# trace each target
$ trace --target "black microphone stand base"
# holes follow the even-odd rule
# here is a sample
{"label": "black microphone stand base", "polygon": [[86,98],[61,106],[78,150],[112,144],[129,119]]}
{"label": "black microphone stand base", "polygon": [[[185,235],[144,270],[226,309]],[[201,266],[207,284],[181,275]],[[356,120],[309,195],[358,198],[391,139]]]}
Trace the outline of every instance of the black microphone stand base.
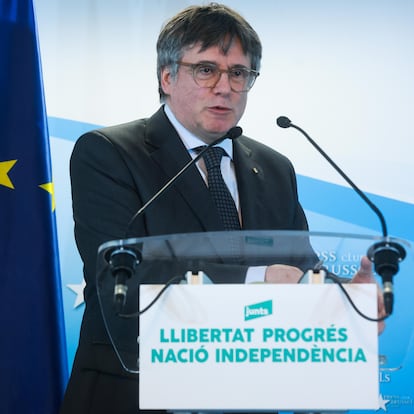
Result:
{"label": "black microphone stand base", "polygon": [[404,260],[406,253],[405,249],[398,243],[387,240],[383,240],[383,241],[376,243],[370,247],[367,253],[368,258],[373,262],[375,271],[382,279],[383,283],[383,289],[384,303],[386,315],[391,315],[393,308],[393,277],[399,272],[399,263]]}

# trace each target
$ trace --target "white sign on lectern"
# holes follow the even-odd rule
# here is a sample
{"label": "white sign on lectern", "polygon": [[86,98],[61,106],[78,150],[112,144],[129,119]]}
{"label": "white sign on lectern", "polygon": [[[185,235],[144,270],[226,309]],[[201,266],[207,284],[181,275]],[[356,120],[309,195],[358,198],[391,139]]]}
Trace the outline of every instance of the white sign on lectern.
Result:
{"label": "white sign on lectern", "polygon": [[[377,409],[379,392],[377,324],[363,319],[352,309],[344,295],[336,285],[273,285],[267,284],[233,285],[172,285],[156,304],[140,317],[140,351],[139,355],[140,385],[140,409],[205,410],[324,410]],[[366,315],[375,316],[377,312],[375,284],[347,284],[346,288],[358,308]],[[157,285],[141,285],[140,296],[141,309],[150,303],[163,286]]]}

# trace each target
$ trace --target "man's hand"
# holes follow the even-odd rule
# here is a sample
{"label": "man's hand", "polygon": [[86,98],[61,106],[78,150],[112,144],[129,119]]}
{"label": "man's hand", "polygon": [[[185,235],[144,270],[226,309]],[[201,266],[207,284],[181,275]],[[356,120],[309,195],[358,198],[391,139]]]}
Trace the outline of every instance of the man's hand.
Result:
{"label": "man's hand", "polygon": [[299,268],[287,265],[277,264],[267,267],[265,274],[265,283],[286,284],[293,284],[298,283],[299,279],[302,277],[303,273]]}
{"label": "man's hand", "polygon": [[[362,256],[360,268],[357,272],[352,278],[351,283],[377,283],[378,318],[384,317],[386,315],[385,310],[382,290],[374,278],[371,261],[366,256]],[[385,327],[384,321],[378,322],[378,334],[380,334],[384,331]]]}

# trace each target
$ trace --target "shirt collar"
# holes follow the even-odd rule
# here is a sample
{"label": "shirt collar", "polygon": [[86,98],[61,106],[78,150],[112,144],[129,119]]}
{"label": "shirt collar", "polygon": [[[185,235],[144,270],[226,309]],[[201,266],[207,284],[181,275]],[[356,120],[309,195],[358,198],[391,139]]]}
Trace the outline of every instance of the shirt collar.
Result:
{"label": "shirt collar", "polygon": [[[186,129],[177,119],[167,104],[165,104],[164,109],[166,115],[176,130],[183,143],[188,150],[201,146],[206,145],[206,143]],[[226,139],[217,145],[225,150],[228,156],[233,160],[233,148],[231,139]]]}

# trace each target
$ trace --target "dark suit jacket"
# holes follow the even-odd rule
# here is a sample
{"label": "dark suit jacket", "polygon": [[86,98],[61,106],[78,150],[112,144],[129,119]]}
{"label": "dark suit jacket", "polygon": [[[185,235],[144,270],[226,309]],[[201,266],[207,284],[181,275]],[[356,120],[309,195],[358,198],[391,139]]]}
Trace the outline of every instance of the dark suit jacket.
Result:
{"label": "dark suit jacket", "polygon": [[[95,286],[96,258],[98,246],[105,241],[124,238],[127,224],[136,211],[191,159],[189,154],[164,112],[162,107],[152,117],[87,133],[77,141],[71,159],[71,171],[73,206],[76,242],[83,261],[86,282],[85,297],[86,307],[82,326],[80,343],[74,367],[75,372],[81,367],[122,374],[122,369],[108,346],[109,342],[100,315]],[[298,201],[295,173],[290,161],[284,156],[264,145],[245,136],[240,136],[234,143],[234,163],[239,193],[243,230],[307,230],[307,224],[303,211]],[[215,207],[204,181],[194,165],[164,194],[145,211],[133,224],[128,235],[136,237],[180,233],[215,231],[223,230]],[[243,274],[231,281],[243,283]]]}

